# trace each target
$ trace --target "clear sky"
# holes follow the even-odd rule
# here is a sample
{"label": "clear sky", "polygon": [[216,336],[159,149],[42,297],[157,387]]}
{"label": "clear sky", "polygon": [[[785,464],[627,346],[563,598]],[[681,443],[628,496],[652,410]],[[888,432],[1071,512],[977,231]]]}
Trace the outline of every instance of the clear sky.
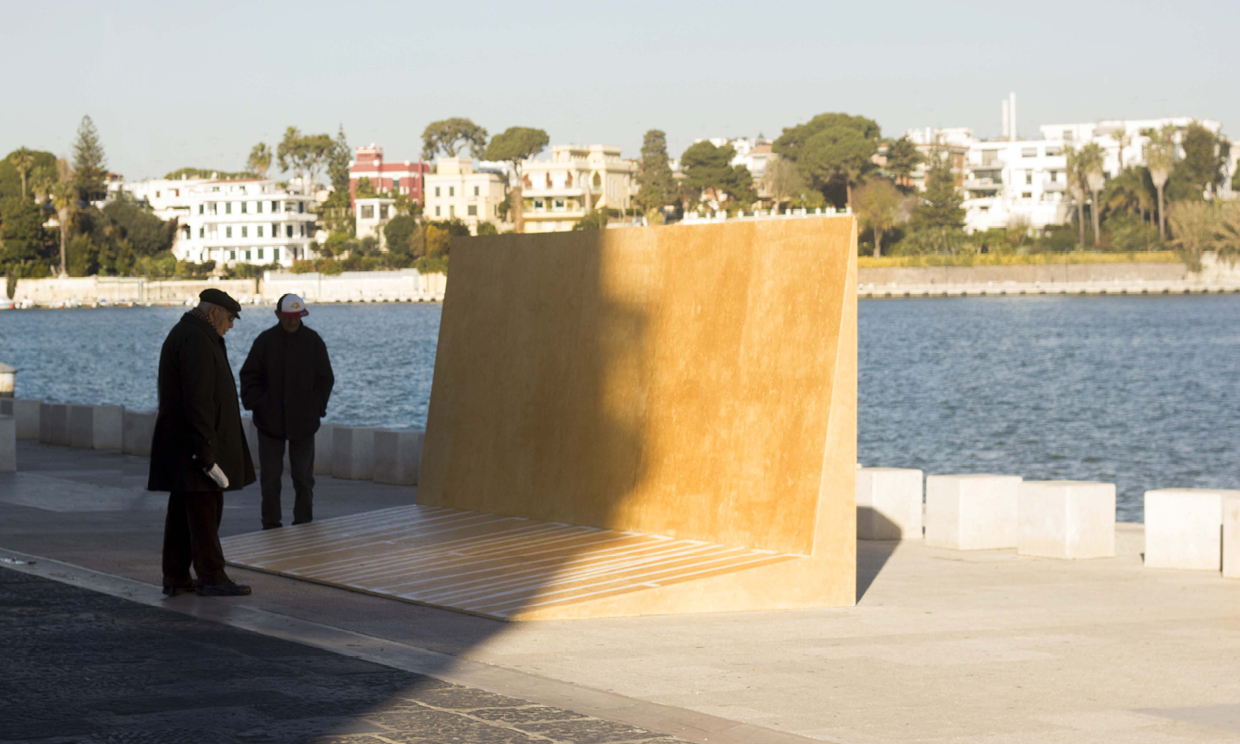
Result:
{"label": "clear sky", "polygon": [[82,114],[93,116],[113,169],[133,181],[189,165],[238,171],[256,141],[274,145],[289,124],[308,132],[332,132],[342,123],[351,144],[379,143],[389,159],[417,159],[427,122],[465,115],[495,134],[512,125],[543,127],[554,143],[613,143],[635,158],[645,129],[664,129],[674,156],[699,137],[771,135],[824,111],[842,111],[876,118],[886,136],[923,126],[970,126],[978,136],[999,135],[1001,98],[1017,92],[1019,133],[1036,136],[1038,124],[1183,115],[1219,120],[1232,138],[1240,136],[1240,75],[1235,62],[1240,29],[1240,2],[1053,0],[1038,2],[689,2],[500,2],[444,3],[319,0],[295,2],[76,2],[0,0],[0,64],[6,88],[0,104],[0,154],[22,146],[67,153]]}

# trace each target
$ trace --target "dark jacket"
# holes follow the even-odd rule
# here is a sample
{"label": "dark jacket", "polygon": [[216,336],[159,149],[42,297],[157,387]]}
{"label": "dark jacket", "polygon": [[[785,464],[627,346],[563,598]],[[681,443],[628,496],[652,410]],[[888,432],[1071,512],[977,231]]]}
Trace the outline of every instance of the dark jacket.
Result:
{"label": "dark jacket", "polygon": [[203,467],[217,463],[230,481],[229,491],[240,489],[256,480],[253,465],[242,427],[234,378],[227,357],[224,341],[206,321],[187,312],[168,335],[162,347],[158,373],[159,408],[152,441],[148,489],[155,491],[215,491],[220,489],[203,473]]}
{"label": "dark jacket", "polygon": [[267,436],[295,441],[314,435],[326,410],[334,382],[334,377],[325,344],[317,333],[303,324],[291,334],[278,324],[257,336],[240,372],[241,396],[244,408],[253,411],[255,427]]}

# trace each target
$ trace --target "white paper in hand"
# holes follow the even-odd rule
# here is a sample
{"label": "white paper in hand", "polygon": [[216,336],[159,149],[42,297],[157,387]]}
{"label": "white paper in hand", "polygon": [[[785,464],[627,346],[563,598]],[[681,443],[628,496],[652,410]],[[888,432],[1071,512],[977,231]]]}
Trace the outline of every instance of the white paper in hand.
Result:
{"label": "white paper in hand", "polygon": [[229,487],[229,480],[217,463],[215,464],[209,469],[204,469],[204,471],[208,477],[212,479],[221,489]]}

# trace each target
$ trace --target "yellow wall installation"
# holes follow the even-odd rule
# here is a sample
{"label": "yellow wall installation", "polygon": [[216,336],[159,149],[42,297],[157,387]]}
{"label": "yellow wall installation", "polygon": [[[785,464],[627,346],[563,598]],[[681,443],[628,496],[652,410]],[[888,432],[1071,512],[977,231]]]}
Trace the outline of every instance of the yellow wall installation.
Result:
{"label": "yellow wall installation", "polygon": [[[442,318],[418,500],[422,504],[673,537],[824,559],[842,602],[850,603],[855,572],[856,292],[855,226],[850,216],[532,235],[508,235],[456,241]],[[829,578],[814,570],[806,582]]]}

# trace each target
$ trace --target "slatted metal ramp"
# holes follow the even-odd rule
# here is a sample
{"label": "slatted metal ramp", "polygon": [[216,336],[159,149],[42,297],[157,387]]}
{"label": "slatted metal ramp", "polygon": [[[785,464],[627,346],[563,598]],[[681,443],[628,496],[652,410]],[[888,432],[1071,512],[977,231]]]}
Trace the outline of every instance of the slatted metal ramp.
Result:
{"label": "slatted metal ramp", "polygon": [[[530,520],[441,507],[409,505],[232,537],[222,541],[230,564],[260,571],[503,620],[555,619],[749,608],[743,599],[729,603],[728,589],[717,584],[719,578],[744,573],[761,582],[754,569],[810,560],[806,557],[717,545],[705,542]],[[713,581],[707,592],[694,592],[690,584]],[[706,603],[691,599],[700,594]]]}

